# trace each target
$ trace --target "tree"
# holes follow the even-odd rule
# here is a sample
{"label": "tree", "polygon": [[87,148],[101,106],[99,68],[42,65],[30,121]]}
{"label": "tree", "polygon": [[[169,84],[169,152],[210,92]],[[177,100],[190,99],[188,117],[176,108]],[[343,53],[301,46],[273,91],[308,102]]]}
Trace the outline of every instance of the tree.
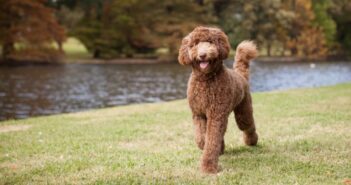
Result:
{"label": "tree", "polygon": [[60,7],[57,12],[57,19],[60,24],[60,25],[64,26],[67,33],[68,34],[70,34],[71,30],[74,30],[75,28],[82,19],[84,15],[84,12],[78,7],[71,9],[68,7],[63,5],[63,6]]}
{"label": "tree", "polygon": [[290,10],[282,8],[282,0],[258,0],[250,1],[240,0],[234,1],[218,0],[214,1],[215,13],[219,15],[219,23],[228,34],[232,45],[237,45],[242,39],[253,39],[260,45],[265,47],[267,51],[267,56],[271,55],[272,46],[274,42],[283,42],[287,37],[287,30],[290,29],[291,22],[295,16]]}
{"label": "tree", "polygon": [[312,0],[290,0],[287,1],[290,5],[295,14],[295,17],[292,23],[292,27],[293,29],[289,30],[289,38],[286,43],[286,44],[290,51],[293,56],[301,56],[309,58],[321,58],[327,55],[328,49],[326,43],[327,43],[325,33],[324,35],[323,28],[318,24],[312,24],[316,20],[313,8],[313,4]]}
{"label": "tree", "polygon": [[153,11],[148,17],[150,21],[145,26],[146,29],[148,29],[150,34],[153,35],[151,39],[152,39],[157,47],[164,47],[169,48],[170,54],[174,55],[178,53],[179,41],[195,27],[202,24],[209,24],[214,23],[214,16],[210,15],[212,13],[204,1],[191,2],[183,0],[157,1],[150,0],[148,7],[156,7],[157,11]]}
{"label": "tree", "polygon": [[86,8],[84,17],[73,32],[74,35],[79,38],[93,55],[96,58],[130,57],[136,54],[147,54],[154,53],[157,48],[163,47],[168,49],[172,55],[176,53],[180,39],[198,24],[205,23],[210,19],[205,7],[195,2],[191,2],[184,0],[158,1],[156,0],[111,0],[109,1],[95,1],[95,4],[91,4],[90,8]]}
{"label": "tree", "polygon": [[335,45],[336,25],[334,21],[330,15],[328,14],[328,10],[329,8],[332,4],[332,0],[313,0],[313,4],[312,6],[315,17],[313,21],[313,25],[316,27],[320,27],[322,30],[325,36],[327,43],[328,47],[332,47]]}
{"label": "tree", "polygon": [[[314,0],[251,0],[253,1],[239,0],[234,1],[226,0],[213,0],[214,14],[218,16],[219,24],[229,36],[232,45],[237,45],[241,40],[250,38],[254,40],[259,44],[260,48],[265,48],[268,56],[271,56],[273,48],[280,49],[280,54],[284,55],[287,48],[292,56],[296,56],[311,57],[315,58],[318,56],[322,57],[326,55],[327,51],[327,43],[332,43],[333,37],[333,23],[330,18],[326,15],[326,10],[329,5],[327,0],[320,1]],[[303,47],[299,44],[301,44],[307,47]],[[309,36],[309,34],[314,34]]]}
{"label": "tree", "polygon": [[[46,59],[58,53],[52,46],[53,41],[57,44],[59,52],[62,52],[62,43],[65,38],[65,33],[63,28],[56,21],[53,10],[44,5],[45,0],[10,0],[12,1],[4,0],[0,0],[0,41],[3,50],[2,53],[4,59],[7,59],[20,56],[38,59]],[[15,48],[15,44],[19,46]]]}
{"label": "tree", "polygon": [[336,26],[336,40],[340,43],[343,48],[344,52],[351,56],[351,5],[351,1],[347,0],[333,0],[333,3],[329,10],[329,12],[335,22]]}
{"label": "tree", "polygon": [[298,56],[313,59],[319,58],[323,57],[327,55],[328,50],[326,46],[326,39],[323,38],[325,38],[324,33],[319,27],[309,27],[304,29],[297,38],[289,40],[288,43],[288,47],[290,48],[294,48],[295,54],[294,52],[294,56]]}

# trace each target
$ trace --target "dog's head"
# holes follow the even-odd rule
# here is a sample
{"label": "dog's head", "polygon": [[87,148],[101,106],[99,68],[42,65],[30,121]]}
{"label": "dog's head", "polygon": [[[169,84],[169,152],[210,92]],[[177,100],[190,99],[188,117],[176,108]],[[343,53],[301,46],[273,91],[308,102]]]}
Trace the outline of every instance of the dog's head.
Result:
{"label": "dog's head", "polygon": [[180,64],[185,65],[191,65],[195,68],[202,72],[207,73],[211,72],[215,67],[222,64],[223,60],[227,58],[230,50],[230,46],[228,38],[224,32],[217,28],[205,27],[200,26],[196,28],[182,40],[182,43],[179,52],[178,60]]}

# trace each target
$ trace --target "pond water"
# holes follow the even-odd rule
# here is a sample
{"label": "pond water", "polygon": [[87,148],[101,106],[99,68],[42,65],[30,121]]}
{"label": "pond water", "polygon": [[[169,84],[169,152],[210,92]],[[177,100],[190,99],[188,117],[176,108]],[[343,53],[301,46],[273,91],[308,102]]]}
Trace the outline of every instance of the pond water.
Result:
{"label": "pond water", "polygon": [[[191,71],[190,69],[177,64],[129,65],[89,65],[69,64],[67,65],[0,66],[0,120],[23,118],[34,116],[80,111],[89,109],[136,103],[149,102],[159,102],[185,98],[187,81]],[[311,87],[329,85],[345,82],[351,82],[351,62],[340,62],[318,63],[314,64],[306,63],[267,63],[253,62],[251,69],[251,89],[253,92],[258,91],[265,91],[303,87]],[[231,66],[230,61],[226,65]]]}

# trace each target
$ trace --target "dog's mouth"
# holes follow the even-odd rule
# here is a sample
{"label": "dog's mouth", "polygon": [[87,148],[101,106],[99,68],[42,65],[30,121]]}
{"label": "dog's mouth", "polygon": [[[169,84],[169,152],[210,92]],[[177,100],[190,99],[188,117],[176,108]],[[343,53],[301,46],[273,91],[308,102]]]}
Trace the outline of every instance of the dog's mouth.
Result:
{"label": "dog's mouth", "polygon": [[200,64],[199,65],[201,69],[206,69],[209,64],[209,62],[207,61],[200,61]]}

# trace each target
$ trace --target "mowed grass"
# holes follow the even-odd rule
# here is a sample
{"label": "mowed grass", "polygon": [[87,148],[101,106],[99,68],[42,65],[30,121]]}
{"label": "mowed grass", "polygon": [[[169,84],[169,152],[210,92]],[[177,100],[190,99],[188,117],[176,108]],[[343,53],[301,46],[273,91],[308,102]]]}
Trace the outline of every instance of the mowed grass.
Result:
{"label": "mowed grass", "polygon": [[63,49],[65,53],[65,55],[68,60],[75,59],[88,59],[92,57],[91,55],[83,44],[77,39],[73,37],[69,37],[64,43],[63,45]]}
{"label": "mowed grass", "polygon": [[21,120],[0,122],[0,184],[319,184],[350,184],[351,176],[351,84],[311,89],[302,89],[276,92],[254,93],[253,97],[256,122],[260,138],[258,147],[248,147],[243,144],[242,135],[235,124],[232,114],[226,136],[226,153],[220,157],[221,172],[216,175],[205,175],[199,171],[199,162],[202,152],[197,149],[193,137],[193,129],[190,111],[185,100],[163,103],[134,105],[109,108],[77,113],[58,115]]}

